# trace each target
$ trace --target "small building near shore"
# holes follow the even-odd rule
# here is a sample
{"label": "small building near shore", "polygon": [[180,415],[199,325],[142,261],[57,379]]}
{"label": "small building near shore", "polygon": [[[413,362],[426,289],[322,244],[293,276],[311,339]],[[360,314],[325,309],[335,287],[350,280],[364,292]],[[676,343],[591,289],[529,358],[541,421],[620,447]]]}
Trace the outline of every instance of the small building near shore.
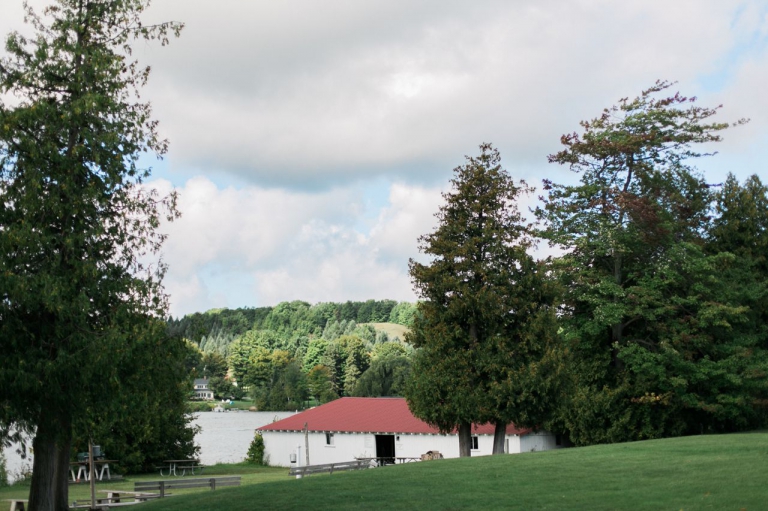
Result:
{"label": "small building near shore", "polygon": [[[305,465],[305,444],[309,445],[309,461],[311,465],[351,461],[358,458],[387,458],[397,462],[418,458],[429,451],[438,451],[445,458],[459,457],[458,437],[456,433],[444,435],[412,414],[404,398],[362,398],[346,397],[327,403],[257,429],[263,435],[266,461],[273,466],[290,466],[291,455],[296,453],[299,445],[301,452],[300,465]],[[506,430],[505,453],[516,453],[548,450],[560,447],[558,440],[553,434],[543,431],[535,431],[510,425]],[[493,424],[472,425],[472,456],[492,455],[494,431]],[[304,431],[306,424],[306,439]]]}
{"label": "small building near shore", "polygon": [[214,399],[214,395],[212,391],[209,386],[209,380],[206,378],[198,378],[194,380],[194,390],[196,399],[206,400],[210,400]]}

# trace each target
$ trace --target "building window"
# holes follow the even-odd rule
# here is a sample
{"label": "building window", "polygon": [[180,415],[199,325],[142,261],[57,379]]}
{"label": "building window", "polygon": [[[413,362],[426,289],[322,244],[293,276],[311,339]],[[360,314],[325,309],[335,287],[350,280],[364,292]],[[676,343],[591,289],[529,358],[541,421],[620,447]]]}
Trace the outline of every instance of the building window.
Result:
{"label": "building window", "polygon": [[332,433],[327,432],[325,435],[326,439],[326,445],[330,446],[334,445],[334,434]]}
{"label": "building window", "polygon": [[474,450],[478,450],[479,448],[479,437],[477,436],[472,436],[471,439],[471,449]]}

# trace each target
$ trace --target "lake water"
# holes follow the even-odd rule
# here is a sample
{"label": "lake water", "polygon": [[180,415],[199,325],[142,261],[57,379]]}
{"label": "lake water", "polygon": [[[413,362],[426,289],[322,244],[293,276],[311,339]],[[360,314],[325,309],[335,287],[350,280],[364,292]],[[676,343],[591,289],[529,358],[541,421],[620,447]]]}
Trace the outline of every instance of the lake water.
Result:
{"label": "lake water", "polygon": [[[243,461],[253,438],[255,429],[295,414],[297,412],[264,412],[230,411],[218,413],[214,412],[196,413],[193,423],[202,427],[196,438],[196,444],[200,446],[200,459],[202,464],[209,465],[217,463],[231,463]],[[31,469],[31,456],[24,460],[17,454],[15,447],[4,449],[9,474],[13,480],[22,470]]]}
{"label": "lake water", "polygon": [[207,465],[218,463],[230,463],[243,461],[246,456],[256,428],[263,426],[295,414],[297,412],[263,412],[231,411],[222,413],[208,412],[195,414],[195,424],[201,426],[202,430],[196,437],[196,443],[201,447],[200,456],[201,463]]}

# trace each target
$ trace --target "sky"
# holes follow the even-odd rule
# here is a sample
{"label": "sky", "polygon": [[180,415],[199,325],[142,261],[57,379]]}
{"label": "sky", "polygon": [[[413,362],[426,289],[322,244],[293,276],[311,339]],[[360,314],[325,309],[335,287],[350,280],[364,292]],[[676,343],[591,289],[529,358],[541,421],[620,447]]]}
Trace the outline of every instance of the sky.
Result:
{"label": "sky", "polygon": [[[214,308],[269,306],[289,299],[315,302],[378,299],[416,300],[408,273],[408,258],[419,258],[417,237],[434,230],[437,209],[454,170],[485,141],[496,145],[509,174],[539,188],[543,177],[560,183],[575,179],[569,169],[547,163],[547,155],[560,150],[560,135],[579,130],[579,121],[595,117],[622,97],[634,97],[659,79],[677,81],[673,90],[697,98],[702,106],[723,106],[716,120],[727,122],[750,117],[751,123],[726,131],[715,156],[695,163],[710,182],[721,182],[729,171],[742,180],[753,173],[768,181],[768,2],[762,0],[295,0],[155,0],[145,15],[146,22],[179,21],[187,24],[181,36],[166,47],[144,42],[135,44],[134,56],[153,70],[142,97],[150,101],[162,135],[171,142],[164,160],[144,159],[154,170],[148,184],[163,193],[178,190],[181,219],[161,227],[169,236],[161,255],[169,268],[165,281],[173,316]],[[3,0],[0,10],[0,34],[25,29],[21,0]],[[534,204],[536,193],[520,205],[523,210]],[[45,0],[31,0],[33,6],[45,5]]]}

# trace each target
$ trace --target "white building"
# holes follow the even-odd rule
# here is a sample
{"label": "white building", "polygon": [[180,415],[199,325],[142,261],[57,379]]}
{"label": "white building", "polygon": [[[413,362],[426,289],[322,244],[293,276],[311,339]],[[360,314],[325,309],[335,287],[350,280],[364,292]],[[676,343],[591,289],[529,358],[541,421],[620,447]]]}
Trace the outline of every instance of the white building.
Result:
{"label": "white building", "polygon": [[199,378],[194,380],[194,386],[195,398],[205,400],[210,400],[214,399],[213,391],[209,387],[208,378]]}
{"label": "white building", "polygon": [[[404,398],[347,398],[339,399],[259,428],[264,439],[267,462],[274,466],[290,466],[290,458],[300,445],[300,465],[306,464],[305,453],[305,441],[309,447],[309,463],[313,465],[349,461],[359,458],[390,458],[397,463],[412,458],[418,458],[429,451],[438,451],[446,458],[459,457],[458,439],[456,434],[441,435],[438,430],[413,416]],[[517,428],[511,424],[507,429],[505,443],[505,452],[516,453],[547,450],[559,447],[558,438],[548,432]],[[490,424],[472,426],[472,456],[492,455],[494,426]],[[306,440],[304,432],[305,424],[307,429]]]}

